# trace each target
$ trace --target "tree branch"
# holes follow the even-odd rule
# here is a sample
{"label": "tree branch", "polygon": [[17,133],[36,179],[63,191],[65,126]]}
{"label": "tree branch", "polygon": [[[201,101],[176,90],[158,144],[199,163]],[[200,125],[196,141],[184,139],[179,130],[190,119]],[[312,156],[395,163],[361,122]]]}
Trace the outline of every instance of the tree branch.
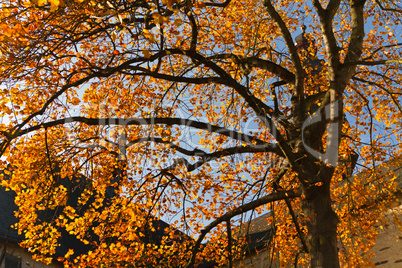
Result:
{"label": "tree branch", "polygon": [[393,93],[386,89],[383,85],[375,83],[375,82],[365,80],[354,76],[354,77],[351,78],[353,79],[360,82],[364,83],[381,88],[383,90],[391,97],[394,103],[397,107],[401,113],[402,115],[402,107],[398,100],[395,97]]}
{"label": "tree branch", "polygon": [[227,228],[227,233],[228,243],[227,247],[228,253],[228,260],[229,258],[228,268],[233,268],[232,250],[232,237],[231,224],[229,219],[227,222],[226,220]]}
{"label": "tree branch", "polygon": [[207,123],[187,119],[166,117],[164,118],[89,118],[77,116],[75,117],[71,117],[65,118],[43,123],[18,131],[18,137],[40,129],[74,122],[78,122],[93,126],[97,126],[118,125],[122,126],[139,125],[149,125],[162,124],[170,126],[173,125],[178,125],[195,128],[212,132],[251,144],[254,142],[258,145],[268,144],[266,142],[259,140],[252,136],[234,131],[221,127]]}
{"label": "tree branch", "polygon": [[188,5],[187,4],[184,8],[187,16],[189,20],[191,27],[191,33],[190,50],[196,50],[197,43],[198,39],[198,31],[196,21]]}
{"label": "tree branch", "polygon": [[364,37],[364,7],[366,0],[349,0],[351,10],[352,24],[351,22],[352,30],[350,40],[348,47],[348,51],[345,57],[344,64],[345,67],[342,72],[343,73],[341,81],[342,85],[341,84],[342,88],[345,88],[355,71],[357,64],[349,65],[349,63],[358,61],[362,54]]}
{"label": "tree branch", "polygon": [[[192,77],[187,77],[175,75],[171,75],[159,73],[140,66],[130,66],[119,72],[127,75],[144,76],[150,76],[155,78],[162,79],[168,81],[185,83],[198,84],[205,84],[209,83],[226,84],[225,80],[219,77],[198,77],[200,78]],[[140,71],[143,73],[130,73],[125,70]]]}
{"label": "tree branch", "polygon": [[183,158],[178,159],[173,164],[168,167],[163,169],[163,171],[174,170],[178,165],[182,164],[186,167],[188,172],[190,172],[200,167],[204,164],[211,161],[227,156],[245,153],[258,153],[258,152],[262,153],[267,152],[274,153],[278,155],[283,157],[283,153],[276,144],[265,144],[267,145],[256,146],[252,145],[248,145],[244,146],[243,145],[226,148],[212,153],[207,153],[200,150],[189,151],[179,147],[175,145],[171,148],[179,148],[178,151],[190,156],[196,156],[202,158],[193,164],[190,164],[187,159]]}
{"label": "tree branch", "polygon": [[206,2],[205,5],[208,6],[220,7],[224,7],[228,6],[231,1],[232,0],[227,0],[222,3]]}
{"label": "tree branch", "polygon": [[291,72],[285,68],[271,61],[266,60],[259,58],[255,56],[251,57],[240,58],[236,55],[231,53],[225,53],[221,54],[217,54],[207,58],[211,60],[218,59],[233,59],[240,63],[249,65],[250,67],[254,67],[266,70],[280,77],[280,78],[288,83],[293,84],[295,83],[295,75]]}
{"label": "tree branch", "polygon": [[392,12],[402,13],[402,10],[401,9],[391,8],[386,8],[381,4],[380,0],[375,0],[375,1],[383,11],[387,11]]}
{"label": "tree branch", "polygon": [[[309,252],[306,240],[305,239],[298,222],[294,211],[292,207],[291,203],[287,197],[285,200],[287,206],[293,222],[298,233],[301,243],[303,247],[303,251],[307,253]],[[276,191],[283,191],[283,189],[279,184],[280,181],[286,173],[289,167],[289,165],[285,165],[278,173],[276,177],[274,178],[273,183],[273,189]]]}
{"label": "tree branch", "polygon": [[295,84],[295,74],[294,74],[281,66],[273,62],[258,58],[259,57],[247,57],[249,58],[240,59],[241,62],[246,62],[249,66],[254,67],[260,68],[268,71],[278,76],[284,81],[291,84]]}
{"label": "tree branch", "polygon": [[345,63],[344,62],[343,66],[360,65],[371,66],[382,65],[396,63],[402,63],[402,59],[388,59],[390,60],[386,60],[368,61],[357,61]]}
{"label": "tree branch", "polygon": [[366,61],[372,58],[373,58],[374,55],[378,52],[385,48],[395,47],[400,46],[402,46],[402,43],[398,43],[389,45],[381,46],[380,46],[369,53],[371,54],[361,60]]}
{"label": "tree branch", "polygon": [[321,29],[323,33],[326,48],[326,52],[328,59],[329,70],[332,82],[335,80],[335,73],[338,67],[339,61],[339,51],[336,40],[333,30],[332,21],[338,9],[340,4],[340,0],[331,0],[325,10],[320,4],[319,0],[313,0],[312,2],[318,14],[321,25]]}
{"label": "tree branch", "polygon": [[[131,141],[127,144],[127,147],[131,146],[138,143],[145,142],[154,142],[169,145],[170,148],[174,149],[183,154],[190,156],[208,157],[213,155],[213,153],[207,153],[199,149],[188,150],[176,145],[175,143],[168,141],[162,138],[150,137],[141,138]],[[283,156],[282,152],[277,147],[275,144],[270,144],[263,141],[257,139],[258,145],[244,145],[233,147],[229,147],[235,150],[234,148],[238,148],[237,150],[241,153],[246,152],[250,152],[250,150],[254,148],[255,152],[273,152],[281,156]],[[241,148],[246,148],[243,152]],[[230,148],[226,148],[227,151]]]}
{"label": "tree branch", "polygon": [[232,218],[236,216],[244,213],[251,210],[268,203],[281,200],[288,198],[294,198],[302,196],[300,190],[295,191],[291,190],[292,191],[285,191],[273,193],[262,197],[258,199],[244,205],[238,207],[228,212],[216,219],[205,227],[202,231],[195,244],[193,250],[192,254],[189,261],[184,268],[188,268],[194,265],[196,256],[203,240],[208,233],[214,228],[222,222],[226,222]]}
{"label": "tree branch", "polygon": [[[195,51],[189,50],[169,49],[156,53],[148,58],[140,57],[129,60],[115,67],[95,72],[88,76],[73,83],[67,85],[51,97],[39,111],[33,113],[20,124],[16,125],[12,131],[13,134],[11,139],[39,129],[41,127],[48,127],[71,122],[81,122],[90,125],[107,125],[112,124],[135,125],[144,125],[148,124],[185,125],[214,132],[248,142],[250,142],[255,139],[243,134],[237,134],[233,131],[204,123],[176,118],[126,119],[111,118],[107,119],[99,119],[80,117],[72,117],[44,123],[21,130],[30,120],[39,115],[43,114],[48,106],[58,97],[70,88],[78,86],[96,77],[108,77],[118,72],[123,72],[124,69],[129,69],[142,70],[148,75],[158,78],[181,82],[194,83],[205,83],[215,81],[233,88],[240,95],[241,95],[248,104],[262,120],[275,137],[282,151],[290,163],[295,163],[295,157],[292,150],[278,130],[272,120],[267,115],[274,115],[274,110],[252,94],[249,90],[234,79],[224,70],[216,64]],[[175,77],[151,72],[145,68],[131,65],[137,63],[151,62],[162,57],[175,54],[185,55],[199,62],[212,69],[220,78],[195,78]],[[3,152],[9,143],[9,142],[2,147]]]}
{"label": "tree branch", "polygon": [[275,124],[271,118],[267,116],[273,114],[274,110],[270,107],[265,104],[259,99],[254,96],[248,89],[239,83],[234,79],[228,73],[215,63],[209,60],[200,54],[199,54],[194,51],[186,51],[186,54],[200,62],[211,69],[222,78],[227,81],[227,86],[231,87],[241,96],[242,96],[247,103],[268,128],[277,141],[280,148],[287,159],[292,166],[296,166],[296,157],[291,148],[284,138],[280,133]]}
{"label": "tree branch", "polygon": [[293,222],[295,225],[295,227],[301,242],[303,251],[306,253],[310,252],[309,251],[306,240],[301,229],[298,221],[289,199],[284,199],[285,202],[287,206]]}
{"label": "tree branch", "polygon": [[304,71],[303,70],[299,56],[290,33],[285,23],[282,18],[273,6],[270,0],[263,0],[263,4],[271,17],[276,23],[278,25],[284,39],[287,48],[290,54],[292,62],[295,68],[295,80],[296,94],[292,94],[301,100],[303,96]]}

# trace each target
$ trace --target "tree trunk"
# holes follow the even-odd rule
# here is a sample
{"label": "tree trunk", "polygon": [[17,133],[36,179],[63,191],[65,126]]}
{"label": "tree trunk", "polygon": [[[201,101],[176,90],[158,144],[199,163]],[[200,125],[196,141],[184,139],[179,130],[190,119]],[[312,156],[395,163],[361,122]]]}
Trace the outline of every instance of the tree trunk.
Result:
{"label": "tree trunk", "polygon": [[319,172],[309,178],[315,178],[316,181],[320,181],[324,184],[319,183],[311,184],[311,186],[304,189],[304,195],[302,199],[302,210],[306,218],[308,235],[307,239],[312,268],[340,268],[339,261],[337,243],[337,228],[338,218],[331,206],[330,187],[330,183],[333,172],[333,168],[326,166],[322,166]]}

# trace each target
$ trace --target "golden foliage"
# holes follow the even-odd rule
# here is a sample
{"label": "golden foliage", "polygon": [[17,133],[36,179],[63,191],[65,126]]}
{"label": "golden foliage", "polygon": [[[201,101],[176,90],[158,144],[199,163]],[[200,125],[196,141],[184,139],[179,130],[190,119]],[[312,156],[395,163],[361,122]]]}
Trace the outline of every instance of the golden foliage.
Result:
{"label": "golden foliage", "polygon": [[[272,257],[281,267],[292,266],[296,257],[300,266],[308,267],[311,255],[302,251],[304,239],[311,248],[309,223],[316,215],[308,213],[303,206],[310,198],[311,191],[326,192],[339,219],[336,233],[340,247],[339,258],[342,267],[358,267],[369,266],[378,226],[387,222],[384,212],[392,203],[397,186],[393,170],[402,164],[401,45],[400,9],[385,1],[366,1],[364,15],[352,8],[357,0],[337,5],[338,1],[323,1],[334,16],[330,27],[323,21],[316,0],[313,8],[308,1],[198,1],[164,0],[160,1],[40,0],[11,0],[0,3],[0,132],[2,164],[5,175],[0,184],[16,192],[18,230],[26,236],[21,245],[33,252],[38,260],[51,262],[62,233],[68,233],[93,248],[86,254],[77,256],[72,249],[58,259],[69,267],[169,266],[185,266],[192,258],[192,253],[198,250],[195,262],[210,261],[223,265],[233,256],[241,258],[243,253],[240,244],[231,245],[224,222],[228,214],[243,206],[245,210],[229,219],[236,229],[251,211],[272,212],[268,222],[275,227],[275,235],[270,246]],[[330,94],[330,101],[341,101],[342,134],[340,138],[339,164],[335,169],[308,154],[302,145],[302,122],[315,112]],[[303,22],[315,43],[308,53],[297,53],[293,40]],[[327,132],[308,128],[305,136],[322,153],[327,146]],[[171,225],[157,241],[147,241],[149,234],[158,231],[154,219],[167,219]],[[350,154],[359,153],[358,176],[351,176]],[[314,54],[314,60],[321,59],[322,69],[319,73],[305,64]],[[284,196],[254,206],[252,202],[275,193]],[[209,244],[197,248],[196,241],[206,231]],[[359,15],[366,26],[366,33],[361,41],[362,30]],[[286,114],[291,106],[292,116]],[[321,173],[330,174],[326,180]]]}

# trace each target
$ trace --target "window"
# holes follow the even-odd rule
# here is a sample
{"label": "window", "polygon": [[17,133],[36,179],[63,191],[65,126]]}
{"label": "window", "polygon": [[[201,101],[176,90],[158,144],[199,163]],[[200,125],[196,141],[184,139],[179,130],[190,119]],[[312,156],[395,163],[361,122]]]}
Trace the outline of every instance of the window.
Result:
{"label": "window", "polygon": [[4,262],[4,267],[2,264],[1,267],[8,268],[21,268],[21,258],[14,256],[10,254],[6,253],[5,255]]}

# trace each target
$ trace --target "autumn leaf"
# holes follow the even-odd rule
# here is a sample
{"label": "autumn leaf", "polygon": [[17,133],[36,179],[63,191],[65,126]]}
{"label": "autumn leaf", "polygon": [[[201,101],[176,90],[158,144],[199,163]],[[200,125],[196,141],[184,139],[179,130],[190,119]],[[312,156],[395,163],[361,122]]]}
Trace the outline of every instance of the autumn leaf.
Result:
{"label": "autumn leaf", "polygon": [[143,50],[143,54],[145,58],[149,58],[150,56],[151,55],[149,50],[145,49]]}
{"label": "autumn leaf", "polygon": [[[398,218],[390,220],[387,213],[398,196],[402,146],[401,68],[402,48],[400,40],[400,7],[392,2],[350,0],[347,4],[330,1],[326,3],[264,0],[214,1],[87,1],[33,0],[29,2],[11,0],[0,8],[0,118],[0,164],[5,170],[0,173],[1,184],[18,207],[12,217],[18,220],[14,225],[23,236],[20,245],[34,253],[35,258],[46,263],[60,259],[66,267],[177,267],[194,267],[210,263],[218,267],[239,266],[260,255],[250,256],[249,251],[273,257],[269,264],[261,257],[261,266],[336,267],[373,267],[371,256],[379,229],[390,224],[402,225]],[[252,232],[268,232],[260,242],[245,234]],[[67,232],[74,243],[61,244]],[[76,250],[76,245],[87,245],[88,251]],[[264,217],[248,224],[244,220],[260,216]],[[265,223],[255,230],[254,222]],[[59,255],[60,247],[65,248],[63,257]]]}
{"label": "autumn leaf", "polygon": [[183,22],[182,19],[178,18],[176,18],[174,22],[174,23],[177,27],[181,26]]}
{"label": "autumn leaf", "polygon": [[153,34],[148,30],[147,29],[143,29],[143,36],[149,40],[151,42],[155,42],[155,38]]}
{"label": "autumn leaf", "polygon": [[117,39],[117,34],[114,30],[111,34],[111,38],[113,42]]}

